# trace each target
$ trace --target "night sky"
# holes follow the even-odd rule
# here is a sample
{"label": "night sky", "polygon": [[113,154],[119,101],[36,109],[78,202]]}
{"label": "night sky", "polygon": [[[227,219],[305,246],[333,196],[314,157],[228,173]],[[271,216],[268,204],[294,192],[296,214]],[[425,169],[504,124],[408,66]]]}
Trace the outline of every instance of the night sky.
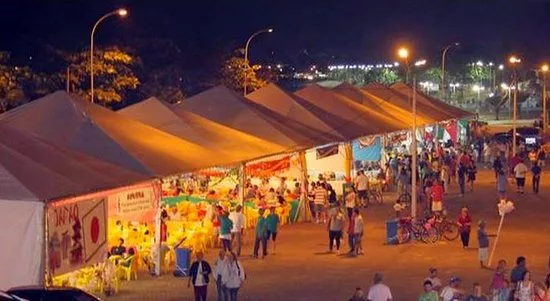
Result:
{"label": "night sky", "polygon": [[550,46],[550,0],[503,0],[499,1],[481,0],[386,1],[358,0],[295,0],[291,1],[281,0],[203,0],[109,1],[105,0],[85,1],[72,0],[42,1],[13,0],[2,4],[0,15],[0,50],[8,50],[18,57],[33,56],[34,61],[45,58],[49,49],[53,48],[73,50],[85,48],[89,43],[89,33],[93,24],[102,14],[119,7],[128,8],[130,16],[124,20],[110,19],[102,24],[96,34],[96,43],[107,45],[118,43],[131,47],[135,41],[156,38],[173,40],[182,50],[182,59],[192,68],[210,68],[220,56],[243,44],[251,33],[262,28],[274,27],[275,33],[260,36],[254,40],[250,60],[301,65],[313,63],[370,62],[394,59],[394,49],[401,43],[407,43],[415,49],[416,55],[434,58],[443,47],[455,41],[461,42],[461,47],[452,55],[483,59],[502,59],[511,52],[519,53],[527,63],[536,64],[548,57]]}

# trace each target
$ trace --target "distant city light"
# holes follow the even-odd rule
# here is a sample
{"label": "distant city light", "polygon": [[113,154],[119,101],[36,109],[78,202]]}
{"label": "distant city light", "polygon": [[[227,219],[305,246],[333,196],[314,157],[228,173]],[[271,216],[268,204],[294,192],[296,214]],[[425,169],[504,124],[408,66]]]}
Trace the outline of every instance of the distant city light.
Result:
{"label": "distant city light", "polygon": [[504,69],[504,65],[502,64],[501,63],[498,67],[499,70],[503,70]]}
{"label": "distant city light", "polygon": [[422,66],[426,64],[427,62],[425,59],[424,60],[420,60],[416,62],[415,61],[415,66]]}
{"label": "distant city light", "polygon": [[483,66],[483,62],[481,61],[477,61],[476,64],[478,66]]}

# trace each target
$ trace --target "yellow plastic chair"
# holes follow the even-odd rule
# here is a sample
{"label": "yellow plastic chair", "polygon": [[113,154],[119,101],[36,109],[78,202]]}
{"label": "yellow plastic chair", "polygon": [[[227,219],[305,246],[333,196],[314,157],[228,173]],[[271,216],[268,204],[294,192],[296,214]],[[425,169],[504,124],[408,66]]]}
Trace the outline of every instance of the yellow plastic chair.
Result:
{"label": "yellow plastic chair", "polygon": [[138,279],[137,274],[137,270],[136,266],[138,261],[137,258],[137,254],[135,255],[129,256],[129,257],[120,261],[118,266],[119,274],[128,281],[131,280],[131,276],[133,275],[136,280]]}

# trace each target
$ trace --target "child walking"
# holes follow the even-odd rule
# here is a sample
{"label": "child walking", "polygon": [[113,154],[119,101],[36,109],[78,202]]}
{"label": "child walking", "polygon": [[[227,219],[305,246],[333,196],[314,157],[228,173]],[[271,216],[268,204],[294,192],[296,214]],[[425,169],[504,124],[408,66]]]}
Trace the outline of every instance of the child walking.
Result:
{"label": "child walking", "polygon": [[460,229],[460,236],[462,243],[464,249],[467,249],[469,247],[469,243],[471,228],[472,219],[470,217],[468,208],[464,207],[461,211],[461,214],[459,218],[457,223]]}
{"label": "child walking", "polygon": [[489,239],[488,237],[493,236],[486,233],[486,224],[484,220],[479,220],[478,225],[477,236],[479,249],[478,250],[479,259],[481,268],[489,268],[486,264],[488,259]]}

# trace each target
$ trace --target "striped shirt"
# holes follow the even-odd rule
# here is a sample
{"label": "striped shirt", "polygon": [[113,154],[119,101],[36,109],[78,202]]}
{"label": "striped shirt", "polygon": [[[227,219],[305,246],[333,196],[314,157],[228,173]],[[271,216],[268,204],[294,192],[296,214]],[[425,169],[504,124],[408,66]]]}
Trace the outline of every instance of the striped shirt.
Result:
{"label": "striped shirt", "polygon": [[327,198],[327,192],[324,188],[320,187],[317,187],[314,192],[315,196],[314,199],[314,203],[317,205],[322,205],[326,204]]}

